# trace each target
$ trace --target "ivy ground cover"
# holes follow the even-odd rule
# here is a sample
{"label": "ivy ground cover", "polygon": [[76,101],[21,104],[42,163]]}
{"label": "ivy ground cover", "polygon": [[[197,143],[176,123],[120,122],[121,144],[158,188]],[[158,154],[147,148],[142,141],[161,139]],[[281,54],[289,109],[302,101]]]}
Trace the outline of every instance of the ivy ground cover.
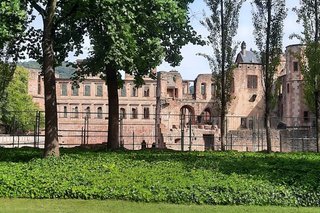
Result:
{"label": "ivy ground cover", "polygon": [[107,152],[87,151],[76,149],[62,149],[60,158],[41,159],[41,150],[27,148],[21,149],[8,149],[0,148],[0,198],[28,198],[93,199],[101,199],[126,200],[144,202],[159,202],[181,204],[238,205],[270,205],[293,206],[320,206],[320,155],[312,153],[293,153],[289,154],[277,153],[270,154],[256,153],[218,152],[192,152],[152,151],[131,151]]}

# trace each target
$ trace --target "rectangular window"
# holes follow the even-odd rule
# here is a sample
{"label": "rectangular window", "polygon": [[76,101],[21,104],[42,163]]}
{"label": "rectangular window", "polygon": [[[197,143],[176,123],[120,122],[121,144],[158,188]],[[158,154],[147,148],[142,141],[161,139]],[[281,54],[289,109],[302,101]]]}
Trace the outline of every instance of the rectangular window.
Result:
{"label": "rectangular window", "polygon": [[298,72],[299,68],[299,66],[298,62],[293,62],[293,70],[294,72]]}
{"label": "rectangular window", "polygon": [[257,75],[248,75],[247,78],[247,88],[254,89],[258,88],[257,87]]}
{"label": "rectangular window", "polygon": [[64,106],[64,110],[63,115],[64,118],[67,118],[67,106]]}
{"label": "rectangular window", "polygon": [[61,96],[67,96],[67,83],[62,83],[61,86]]}
{"label": "rectangular window", "polygon": [[241,128],[245,128],[246,130],[247,126],[247,118],[241,118],[241,122],[240,126]]}
{"label": "rectangular window", "polygon": [[201,95],[205,95],[206,93],[206,85],[207,84],[203,83],[201,85]]}
{"label": "rectangular window", "polygon": [[287,87],[287,93],[291,92],[290,91],[290,84],[288,82]]}
{"label": "rectangular window", "polygon": [[137,119],[138,117],[138,113],[137,108],[132,108],[132,112],[131,117],[133,119]]}
{"label": "rectangular window", "polygon": [[79,94],[79,88],[75,86],[72,86],[72,96],[78,96]]}
{"label": "rectangular window", "polygon": [[144,110],[144,119],[149,119],[150,117],[149,108],[145,107]]}
{"label": "rectangular window", "polygon": [[144,94],[143,92],[144,97],[149,97],[150,93],[149,87],[146,87],[145,85],[144,90]]}
{"label": "rectangular window", "polygon": [[309,122],[309,112],[308,111],[304,111],[304,117],[303,115],[304,119],[304,122]]}
{"label": "rectangular window", "polygon": [[127,86],[123,85],[120,92],[121,92],[121,97],[126,97],[126,87]]}
{"label": "rectangular window", "polygon": [[103,118],[102,107],[98,107],[97,110],[97,117],[98,119],[102,119]]}
{"label": "rectangular window", "polygon": [[137,97],[138,95],[138,88],[134,87],[132,87],[132,92],[131,96],[133,97]]}
{"label": "rectangular window", "polygon": [[103,85],[102,84],[98,84],[97,86],[96,84],[96,96],[98,97],[102,97],[103,95]]}
{"label": "rectangular window", "polygon": [[86,85],[84,85],[84,96],[90,96],[91,95],[91,91],[89,90],[91,90],[91,86],[88,84]]}

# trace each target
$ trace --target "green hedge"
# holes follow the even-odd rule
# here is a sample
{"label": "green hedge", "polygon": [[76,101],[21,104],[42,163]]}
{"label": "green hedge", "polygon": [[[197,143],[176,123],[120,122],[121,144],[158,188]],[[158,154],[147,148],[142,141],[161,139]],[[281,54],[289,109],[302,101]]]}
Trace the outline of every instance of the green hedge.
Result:
{"label": "green hedge", "polygon": [[88,199],[116,199],[147,202],[214,204],[261,205],[306,206],[320,206],[320,155],[309,153],[282,154],[276,153],[270,155],[261,153],[213,152],[194,152],[190,153],[151,151],[119,152],[95,152],[72,149],[62,150],[62,156],[58,159],[53,158],[41,159],[41,150],[29,149],[6,149],[0,148],[0,197],[37,198],[65,198]]}

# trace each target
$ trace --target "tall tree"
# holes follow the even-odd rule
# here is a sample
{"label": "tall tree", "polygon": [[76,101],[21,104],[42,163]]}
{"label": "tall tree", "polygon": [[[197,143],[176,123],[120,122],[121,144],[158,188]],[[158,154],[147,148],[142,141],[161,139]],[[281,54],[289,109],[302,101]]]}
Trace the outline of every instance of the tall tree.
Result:
{"label": "tall tree", "polygon": [[[26,14],[24,6],[20,0],[0,0],[0,108],[6,102],[5,97],[6,99],[5,92],[7,87],[13,76],[15,70],[15,66],[16,62],[20,55],[21,50],[19,45],[24,29],[26,18]],[[2,115],[0,112],[0,119]]]}
{"label": "tall tree", "polygon": [[[32,14],[32,10],[36,10],[41,16],[43,23],[43,29],[35,29],[31,26],[28,35],[29,45],[28,47],[30,56],[42,64],[42,74],[44,75],[45,111],[45,141],[44,156],[59,156],[59,149],[57,117],[56,83],[55,76],[55,67],[63,62],[67,56],[69,51],[71,51],[75,48],[80,49],[83,41],[83,31],[79,26],[76,18],[78,14],[81,2],[77,0],[62,1],[54,0],[26,0],[31,9],[30,14]],[[33,14],[30,19],[34,19]]]}
{"label": "tall tree", "polygon": [[265,108],[264,117],[264,123],[266,132],[267,150],[268,154],[272,152],[271,139],[270,120],[271,112],[273,105],[272,103],[276,97],[273,90],[275,82],[275,76],[277,68],[280,63],[280,57],[282,53],[283,23],[286,16],[287,11],[285,5],[285,0],[254,0],[252,4],[253,4],[253,19],[255,40],[261,55],[260,54],[263,69],[262,70],[264,89]]}
{"label": "tall tree", "polygon": [[242,5],[245,0],[204,0],[212,13],[211,16],[207,17],[200,23],[205,26],[209,32],[208,40],[208,44],[212,46],[214,53],[212,56],[205,54],[198,54],[203,56],[208,60],[213,73],[213,77],[214,81],[217,86],[217,96],[219,101],[220,119],[220,134],[221,150],[225,151],[225,130],[226,116],[228,109],[228,104],[231,100],[231,89],[234,65],[234,59],[238,44],[233,43],[233,39],[237,32],[239,19],[239,13]]}
{"label": "tall tree", "polygon": [[33,130],[35,124],[34,113],[40,109],[32,102],[32,97],[28,93],[28,82],[29,74],[28,70],[18,66],[14,73],[13,79],[10,81],[8,86],[5,91],[6,99],[3,104],[0,108],[0,112],[4,116],[2,116],[1,120],[6,126],[8,128],[7,131],[12,130],[15,128],[19,128],[19,130],[24,131]]}
{"label": "tall tree", "polygon": [[320,75],[320,46],[319,42],[320,24],[320,4],[319,0],[307,0],[303,1],[300,1],[300,7],[294,9],[298,16],[298,22],[302,23],[303,29],[301,35],[293,35],[300,39],[304,45],[303,50],[298,57],[300,60],[300,64],[301,70],[303,74],[303,82],[304,96],[307,104],[312,112],[314,113],[316,118],[315,122],[316,136],[316,142],[317,152],[319,152],[320,129],[319,112],[319,105]]}
{"label": "tall tree", "polygon": [[[99,75],[105,80],[108,87],[109,108],[108,131],[108,141],[107,145],[109,149],[117,149],[119,146],[119,106],[118,89],[122,82],[119,71],[124,70],[125,72],[134,76],[136,85],[142,85],[144,76],[154,76],[151,70],[157,66],[164,59],[173,65],[178,65],[182,58],[180,54],[181,47],[189,42],[196,43],[201,43],[195,32],[189,24],[189,20],[187,10],[187,5],[193,0],[142,0],[138,1],[134,0],[123,0],[119,1],[107,0],[99,0],[97,1],[88,1],[87,7],[89,11],[84,18],[87,28],[93,49],[88,58],[81,64],[84,72],[88,74]],[[78,76],[84,74],[79,71]]]}

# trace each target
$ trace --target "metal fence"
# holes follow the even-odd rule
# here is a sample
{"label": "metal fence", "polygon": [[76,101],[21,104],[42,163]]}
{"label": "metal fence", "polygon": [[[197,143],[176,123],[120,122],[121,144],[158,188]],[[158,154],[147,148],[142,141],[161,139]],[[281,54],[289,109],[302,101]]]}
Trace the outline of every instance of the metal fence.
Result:
{"label": "metal fence", "polygon": [[[165,147],[169,149],[188,151],[199,150],[220,150],[220,118],[202,115],[162,114],[158,115],[146,113],[141,114],[134,113],[130,114],[120,113],[119,124],[119,139],[121,146],[128,149],[135,150],[146,148]],[[71,147],[80,145],[99,144],[107,142],[108,132],[108,114],[99,112],[95,113],[89,112],[65,112],[58,112],[58,132],[60,145],[63,147]],[[300,151],[316,151],[315,131],[314,124],[314,118],[286,118],[272,117],[270,120],[272,132],[271,130],[272,147],[273,151],[285,152]],[[225,150],[252,151],[261,151],[266,149],[266,138],[263,119],[259,117],[227,116],[226,123]],[[8,128],[2,128],[3,133],[0,137],[0,146],[11,147],[31,146],[38,147],[44,147],[44,112],[28,112],[31,119],[33,128],[26,130],[20,128],[17,121],[14,121],[10,124],[1,125]]]}

